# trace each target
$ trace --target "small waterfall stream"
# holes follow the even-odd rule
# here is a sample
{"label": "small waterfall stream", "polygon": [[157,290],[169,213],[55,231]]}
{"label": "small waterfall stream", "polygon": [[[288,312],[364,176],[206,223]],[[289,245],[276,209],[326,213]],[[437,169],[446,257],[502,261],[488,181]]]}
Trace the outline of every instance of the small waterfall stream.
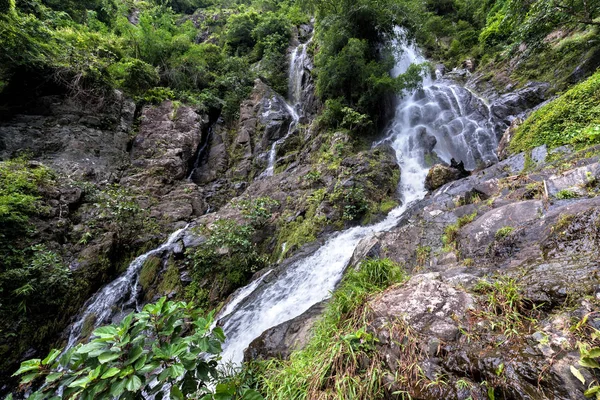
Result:
{"label": "small waterfall stream", "polygon": [[164,252],[172,249],[176,242],[180,239],[187,228],[186,227],[171,234],[167,241],[158,247],[136,258],[129,266],[123,274],[100,290],[85,303],[84,308],[70,328],[68,341],[65,350],[72,348],[81,339],[82,329],[89,317],[93,319],[95,328],[101,325],[110,323],[111,317],[118,312],[126,309],[133,308],[139,309],[138,300],[139,277],[140,271],[147,259],[154,255],[159,255]]}
{"label": "small waterfall stream", "polygon": [[[479,164],[493,162],[496,158],[495,151],[496,139],[488,123],[489,115],[485,115],[485,107],[466,90],[449,81],[425,79],[422,88],[407,96],[398,100],[395,116],[383,141],[374,144],[388,143],[395,150],[402,176],[399,191],[403,204],[390,212],[386,219],[372,226],[352,228],[334,235],[313,254],[294,263],[274,280],[260,285],[251,284],[256,292],[250,295],[248,290],[243,291],[244,298],[234,298],[236,307],[222,321],[227,340],[224,346],[223,361],[238,364],[243,360],[243,352],[252,341],[268,329],[301,315],[315,304],[327,298],[340,280],[356,247],[361,240],[375,233],[389,230],[395,226],[410,204],[424,197],[426,193],[424,183],[428,170],[427,157],[436,157],[448,162],[453,158],[464,161],[466,166],[472,168]],[[396,76],[406,71],[411,64],[425,61],[416,48],[402,43],[403,51],[392,74]]]}
{"label": "small waterfall stream", "polygon": [[308,57],[307,50],[312,38],[304,44],[299,44],[291,53],[290,65],[288,77],[288,102],[285,103],[286,108],[292,119],[288,128],[286,135],[273,143],[268,154],[268,164],[266,169],[259,177],[268,177],[273,176],[277,155],[277,148],[282,144],[295,132],[303,112],[301,101],[303,90],[303,79],[305,72],[305,65]]}

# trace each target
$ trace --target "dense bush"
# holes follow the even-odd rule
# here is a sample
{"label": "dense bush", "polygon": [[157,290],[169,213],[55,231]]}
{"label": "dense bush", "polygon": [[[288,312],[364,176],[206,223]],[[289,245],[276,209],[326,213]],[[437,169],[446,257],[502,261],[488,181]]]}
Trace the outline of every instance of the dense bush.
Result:
{"label": "dense bush", "polygon": [[[0,58],[0,81],[7,91],[4,95],[6,101],[19,92],[28,81],[36,82],[37,91],[43,92],[48,85],[57,85],[84,98],[103,95],[113,85],[130,94],[144,99],[145,92],[159,86],[171,88],[176,99],[189,101],[204,111],[221,110],[228,121],[235,119],[241,101],[247,97],[259,73],[276,89],[284,93],[287,89],[287,51],[291,34],[291,20],[304,22],[308,19],[287,1],[256,1],[246,6],[224,5],[232,8],[225,9],[209,0],[163,0],[139,1],[87,0],[82,2],[46,0],[18,0],[14,12],[0,12],[0,38],[3,48]],[[11,104],[3,107],[11,109],[19,105]],[[10,2],[2,6],[8,11]],[[178,13],[191,14],[195,16],[184,16]]]}

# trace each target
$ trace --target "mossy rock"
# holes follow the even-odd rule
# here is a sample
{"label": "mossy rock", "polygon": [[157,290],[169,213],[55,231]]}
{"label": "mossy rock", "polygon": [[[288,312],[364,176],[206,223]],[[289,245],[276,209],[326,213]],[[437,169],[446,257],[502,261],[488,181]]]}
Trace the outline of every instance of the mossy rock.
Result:
{"label": "mossy rock", "polygon": [[151,256],[146,261],[143,265],[139,275],[139,281],[144,291],[147,291],[155,280],[160,267],[162,262],[159,257]]}

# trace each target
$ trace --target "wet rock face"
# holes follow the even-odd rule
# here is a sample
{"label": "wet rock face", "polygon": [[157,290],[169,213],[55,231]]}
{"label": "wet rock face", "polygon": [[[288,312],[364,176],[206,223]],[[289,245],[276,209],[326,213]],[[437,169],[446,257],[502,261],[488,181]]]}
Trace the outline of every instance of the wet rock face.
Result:
{"label": "wet rock face", "polygon": [[304,348],[310,339],[313,327],[320,318],[326,307],[327,302],[320,302],[315,305],[298,317],[265,331],[261,336],[254,340],[244,352],[244,361],[272,359],[272,358],[283,359],[287,359],[293,351]]}
{"label": "wet rock face", "polygon": [[129,133],[132,128],[135,110],[135,104],[130,99],[126,99],[120,92],[114,92],[112,97],[105,99],[103,104],[84,104],[57,96],[41,97],[37,104],[26,114],[18,115],[7,121],[0,123],[0,159],[6,159],[25,152],[43,161],[57,171],[75,179],[97,181],[118,179],[128,164],[127,146],[130,139]]}
{"label": "wet rock face", "polygon": [[[282,138],[287,134],[289,126],[293,119],[290,111],[287,107],[284,99],[258,78],[249,100],[245,101],[240,108],[240,115],[237,130],[237,134],[233,144],[233,152],[235,159],[231,160],[235,166],[234,177],[243,179],[248,177],[253,170],[254,159],[261,154],[268,151],[272,143]],[[266,160],[263,168],[266,167]]]}

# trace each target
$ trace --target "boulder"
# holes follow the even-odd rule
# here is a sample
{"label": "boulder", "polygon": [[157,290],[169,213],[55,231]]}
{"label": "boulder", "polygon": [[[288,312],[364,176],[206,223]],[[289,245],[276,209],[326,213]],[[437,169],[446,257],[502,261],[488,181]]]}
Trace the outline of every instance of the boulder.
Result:
{"label": "boulder", "polygon": [[506,126],[510,126],[514,118],[524,113],[529,111],[541,103],[547,100],[550,87],[549,83],[535,82],[530,82],[522,88],[516,91],[502,95],[491,104],[490,109],[494,117],[505,124]]}
{"label": "boulder", "polygon": [[468,310],[474,309],[475,303],[472,296],[443,282],[439,274],[432,273],[413,276],[410,280],[400,287],[390,289],[369,303],[372,313],[372,325],[377,333],[381,342],[386,343],[385,330],[395,320],[399,319],[405,324],[423,335],[445,341],[456,339],[459,332],[459,321],[464,320]]}
{"label": "boulder", "polygon": [[303,314],[289,321],[283,323],[266,331],[260,336],[252,342],[244,352],[244,361],[259,360],[264,360],[274,358],[283,359],[287,359],[292,352],[303,348],[306,346],[311,337],[312,329],[323,313],[326,307],[327,302],[320,302],[313,306]]}
{"label": "boulder", "polygon": [[464,163],[457,163],[453,158],[451,167],[441,164],[435,164],[429,171],[425,183],[425,188],[430,191],[433,191],[443,186],[448,183],[462,178],[468,176],[468,172],[464,170]]}

